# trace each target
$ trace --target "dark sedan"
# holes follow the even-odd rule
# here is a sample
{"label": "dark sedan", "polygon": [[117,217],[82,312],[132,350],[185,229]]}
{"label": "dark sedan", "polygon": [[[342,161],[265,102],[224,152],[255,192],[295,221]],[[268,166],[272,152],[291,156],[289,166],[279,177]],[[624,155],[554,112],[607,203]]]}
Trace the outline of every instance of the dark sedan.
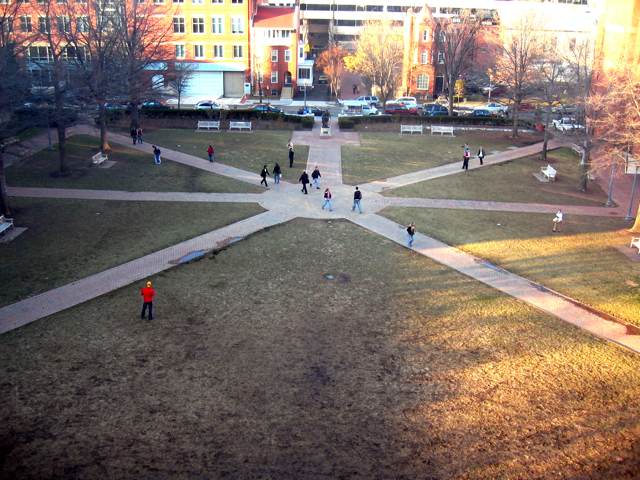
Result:
{"label": "dark sedan", "polygon": [[265,113],[282,113],[282,110],[276,107],[274,107],[268,104],[257,104],[253,106],[252,106],[251,110],[254,111]]}
{"label": "dark sedan", "polygon": [[423,115],[428,117],[443,116],[448,116],[448,110],[445,106],[434,103],[431,104],[425,104],[423,107]]}

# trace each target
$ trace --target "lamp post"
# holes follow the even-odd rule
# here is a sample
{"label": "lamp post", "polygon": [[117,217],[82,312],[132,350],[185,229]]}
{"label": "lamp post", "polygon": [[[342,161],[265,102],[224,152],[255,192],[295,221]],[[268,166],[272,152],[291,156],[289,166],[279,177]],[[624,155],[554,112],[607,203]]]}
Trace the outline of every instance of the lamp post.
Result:
{"label": "lamp post", "polygon": [[634,177],[633,179],[631,195],[629,205],[627,213],[625,220],[630,221],[634,219],[633,213],[633,209],[635,193],[637,181],[638,173],[638,167],[636,164],[635,168]]}
{"label": "lamp post", "polygon": [[610,176],[608,187],[608,192],[607,194],[608,196],[607,200],[605,204],[606,207],[612,207],[613,205],[613,200],[612,196],[613,188],[613,182],[615,170],[615,163],[612,163],[611,167]]}

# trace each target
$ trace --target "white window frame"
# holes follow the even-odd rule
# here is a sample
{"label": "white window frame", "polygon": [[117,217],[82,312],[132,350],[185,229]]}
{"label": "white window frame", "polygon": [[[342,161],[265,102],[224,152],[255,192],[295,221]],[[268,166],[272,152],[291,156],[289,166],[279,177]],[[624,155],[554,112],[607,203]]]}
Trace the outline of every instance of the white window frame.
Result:
{"label": "white window frame", "polygon": [[[224,34],[224,21],[225,17],[220,15],[217,15],[212,17],[212,21],[211,25],[213,34]],[[218,31],[216,31],[216,23],[218,28],[219,27]]]}
{"label": "white window frame", "polygon": [[[224,45],[220,44],[217,44],[213,45],[213,58],[224,58]],[[219,55],[217,54],[220,53]]]}
{"label": "white window frame", "polygon": [[[429,89],[430,79],[428,75],[423,73],[424,74],[418,74],[417,78],[416,79],[416,88],[419,90],[427,90]],[[423,86],[421,86],[421,80],[425,80]]]}
{"label": "white window frame", "polygon": [[[195,34],[204,34],[205,32],[205,24],[204,17],[200,16],[195,16],[193,17],[192,18],[192,33]],[[198,25],[198,30],[200,31],[196,31],[196,25]]]}
{"label": "white window frame", "polygon": [[[26,32],[24,33],[32,32],[33,30],[32,20],[30,15],[22,15],[24,16],[20,16],[20,26],[21,32]],[[28,29],[25,29],[26,26],[28,26]]]}
{"label": "white window frame", "polygon": [[[175,44],[175,57],[178,58],[185,58],[185,44]],[[181,49],[181,55],[178,55],[178,49]]]}
{"label": "white window frame", "polygon": [[[175,16],[172,21],[173,29],[173,33],[176,34],[182,34],[186,33],[186,24],[185,17],[181,16]],[[175,26],[181,27],[181,30],[177,31]]]}
{"label": "white window frame", "polygon": [[290,62],[291,60],[291,50],[289,49],[285,49],[284,54],[284,61],[286,62]]}
{"label": "white window frame", "polygon": [[272,71],[270,77],[270,83],[274,84],[277,83],[278,83],[278,71]]}
{"label": "white window frame", "polygon": [[224,0],[211,0],[211,3],[214,4],[223,4],[224,2]]}
{"label": "white window frame", "polygon": [[431,32],[428,28],[423,31],[422,40],[425,41],[429,41],[430,39]]}
{"label": "white window frame", "polygon": [[[202,44],[194,44],[194,59],[204,59],[205,57],[205,46]],[[198,50],[200,50],[199,54]]]}
{"label": "white window frame", "polygon": [[423,64],[429,64],[429,51],[427,50],[423,50],[421,53],[420,59],[420,63]]}
{"label": "white window frame", "polygon": [[244,34],[245,32],[244,22],[244,18],[240,16],[232,16],[231,19],[231,33],[234,34]]}
{"label": "white window frame", "polygon": [[273,48],[275,49],[271,49],[271,62],[273,63],[277,63],[278,61],[279,56],[278,53],[279,53],[277,49]]}
{"label": "white window frame", "polygon": [[[243,46],[241,45],[233,45],[233,58],[236,59],[240,59],[244,58],[243,53]],[[237,54],[239,53],[240,55]]]}
{"label": "white window frame", "polygon": [[444,52],[440,51],[439,50],[438,54],[437,61],[439,64],[444,64],[445,59],[445,55]]}

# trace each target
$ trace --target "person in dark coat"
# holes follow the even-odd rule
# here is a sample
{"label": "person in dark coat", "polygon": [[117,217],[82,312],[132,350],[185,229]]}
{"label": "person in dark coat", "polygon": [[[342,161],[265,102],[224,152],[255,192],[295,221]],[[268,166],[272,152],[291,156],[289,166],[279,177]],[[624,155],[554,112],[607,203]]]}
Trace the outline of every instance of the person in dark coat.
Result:
{"label": "person in dark coat", "polygon": [[135,145],[137,140],[137,132],[135,128],[131,128],[130,133],[130,135],[132,139],[133,144]]}
{"label": "person in dark coat", "polygon": [[362,194],[358,187],[356,185],[354,193],[354,200],[352,208],[352,211],[355,211],[356,208],[358,208],[359,213],[362,213],[361,202],[362,198]]}
{"label": "person in dark coat", "polygon": [[413,222],[408,225],[406,230],[408,235],[408,247],[411,248],[413,244],[416,231],[416,228],[414,223]]}
{"label": "person in dark coat", "polygon": [[136,133],[137,143],[142,144],[143,142],[143,131],[141,127],[138,127],[136,131]]}
{"label": "person in dark coat", "polygon": [[314,185],[316,189],[320,189],[320,179],[321,175],[317,165],[315,167],[311,175],[313,185]]}
{"label": "person in dark coat", "polygon": [[478,151],[477,156],[480,162],[480,165],[483,165],[483,160],[485,156],[485,153],[483,147],[481,146]]}
{"label": "person in dark coat", "polygon": [[324,201],[322,206],[322,210],[324,210],[326,206],[327,208],[328,206],[329,211],[333,211],[332,206],[332,193],[331,193],[329,188],[326,188],[323,197],[324,197]]}
{"label": "person in dark coat", "polygon": [[468,170],[470,155],[470,150],[467,144],[464,145],[463,162],[462,168],[466,173]]}
{"label": "person in dark coat", "polygon": [[154,161],[156,165],[160,165],[161,163],[161,151],[157,146],[153,145],[152,147],[153,149]]}
{"label": "person in dark coat", "polygon": [[294,152],[293,145],[292,141],[289,141],[287,146],[288,148],[289,167],[291,168],[293,167],[294,157]]}
{"label": "person in dark coat", "polygon": [[281,168],[277,162],[276,162],[274,167],[273,170],[273,176],[275,184],[279,184],[280,183],[280,179],[282,175],[282,173]]}
{"label": "person in dark coat", "polygon": [[309,177],[305,170],[299,178],[299,182],[302,183],[302,190],[301,190],[304,194],[308,194],[307,187],[309,183]]}
{"label": "person in dark coat", "polygon": [[269,171],[268,173],[267,165],[264,165],[262,171],[261,169],[260,175],[262,179],[260,183],[262,185],[264,182],[265,187],[268,188],[267,179],[266,181],[267,176],[270,176]]}

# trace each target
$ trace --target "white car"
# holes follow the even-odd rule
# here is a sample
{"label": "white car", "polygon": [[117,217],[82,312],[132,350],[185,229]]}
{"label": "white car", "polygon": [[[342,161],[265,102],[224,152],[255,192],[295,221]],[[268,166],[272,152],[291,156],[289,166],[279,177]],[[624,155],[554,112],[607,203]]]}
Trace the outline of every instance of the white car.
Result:
{"label": "white car", "polygon": [[407,96],[408,97],[401,97],[393,101],[395,102],[393,103],[397,103],[405,105],[411,107],[417,107],[418,105],[417,99],[415,97],[411,97]]}
{"label": "white car", "polygon": [[492,102],[475,108],[474,110],[478,109],[479,110],[485,110],[489,111],[493,115],[500,115],[505,114],[509,111],[507,106],[497,102]]}
{"label": "white car", "polygon": [[193,107],[197,110],[219,110],[223,108],[221,105],[212,100],[202,100],[204,101],[200,101]]}
{"label": "white car", "polygon": [[560,131],[565,132],[584,129],[585,127],[578,123],[576,119],[568,117],[564,117],[560,119],[556,119],[552,120],[554,128]]}

